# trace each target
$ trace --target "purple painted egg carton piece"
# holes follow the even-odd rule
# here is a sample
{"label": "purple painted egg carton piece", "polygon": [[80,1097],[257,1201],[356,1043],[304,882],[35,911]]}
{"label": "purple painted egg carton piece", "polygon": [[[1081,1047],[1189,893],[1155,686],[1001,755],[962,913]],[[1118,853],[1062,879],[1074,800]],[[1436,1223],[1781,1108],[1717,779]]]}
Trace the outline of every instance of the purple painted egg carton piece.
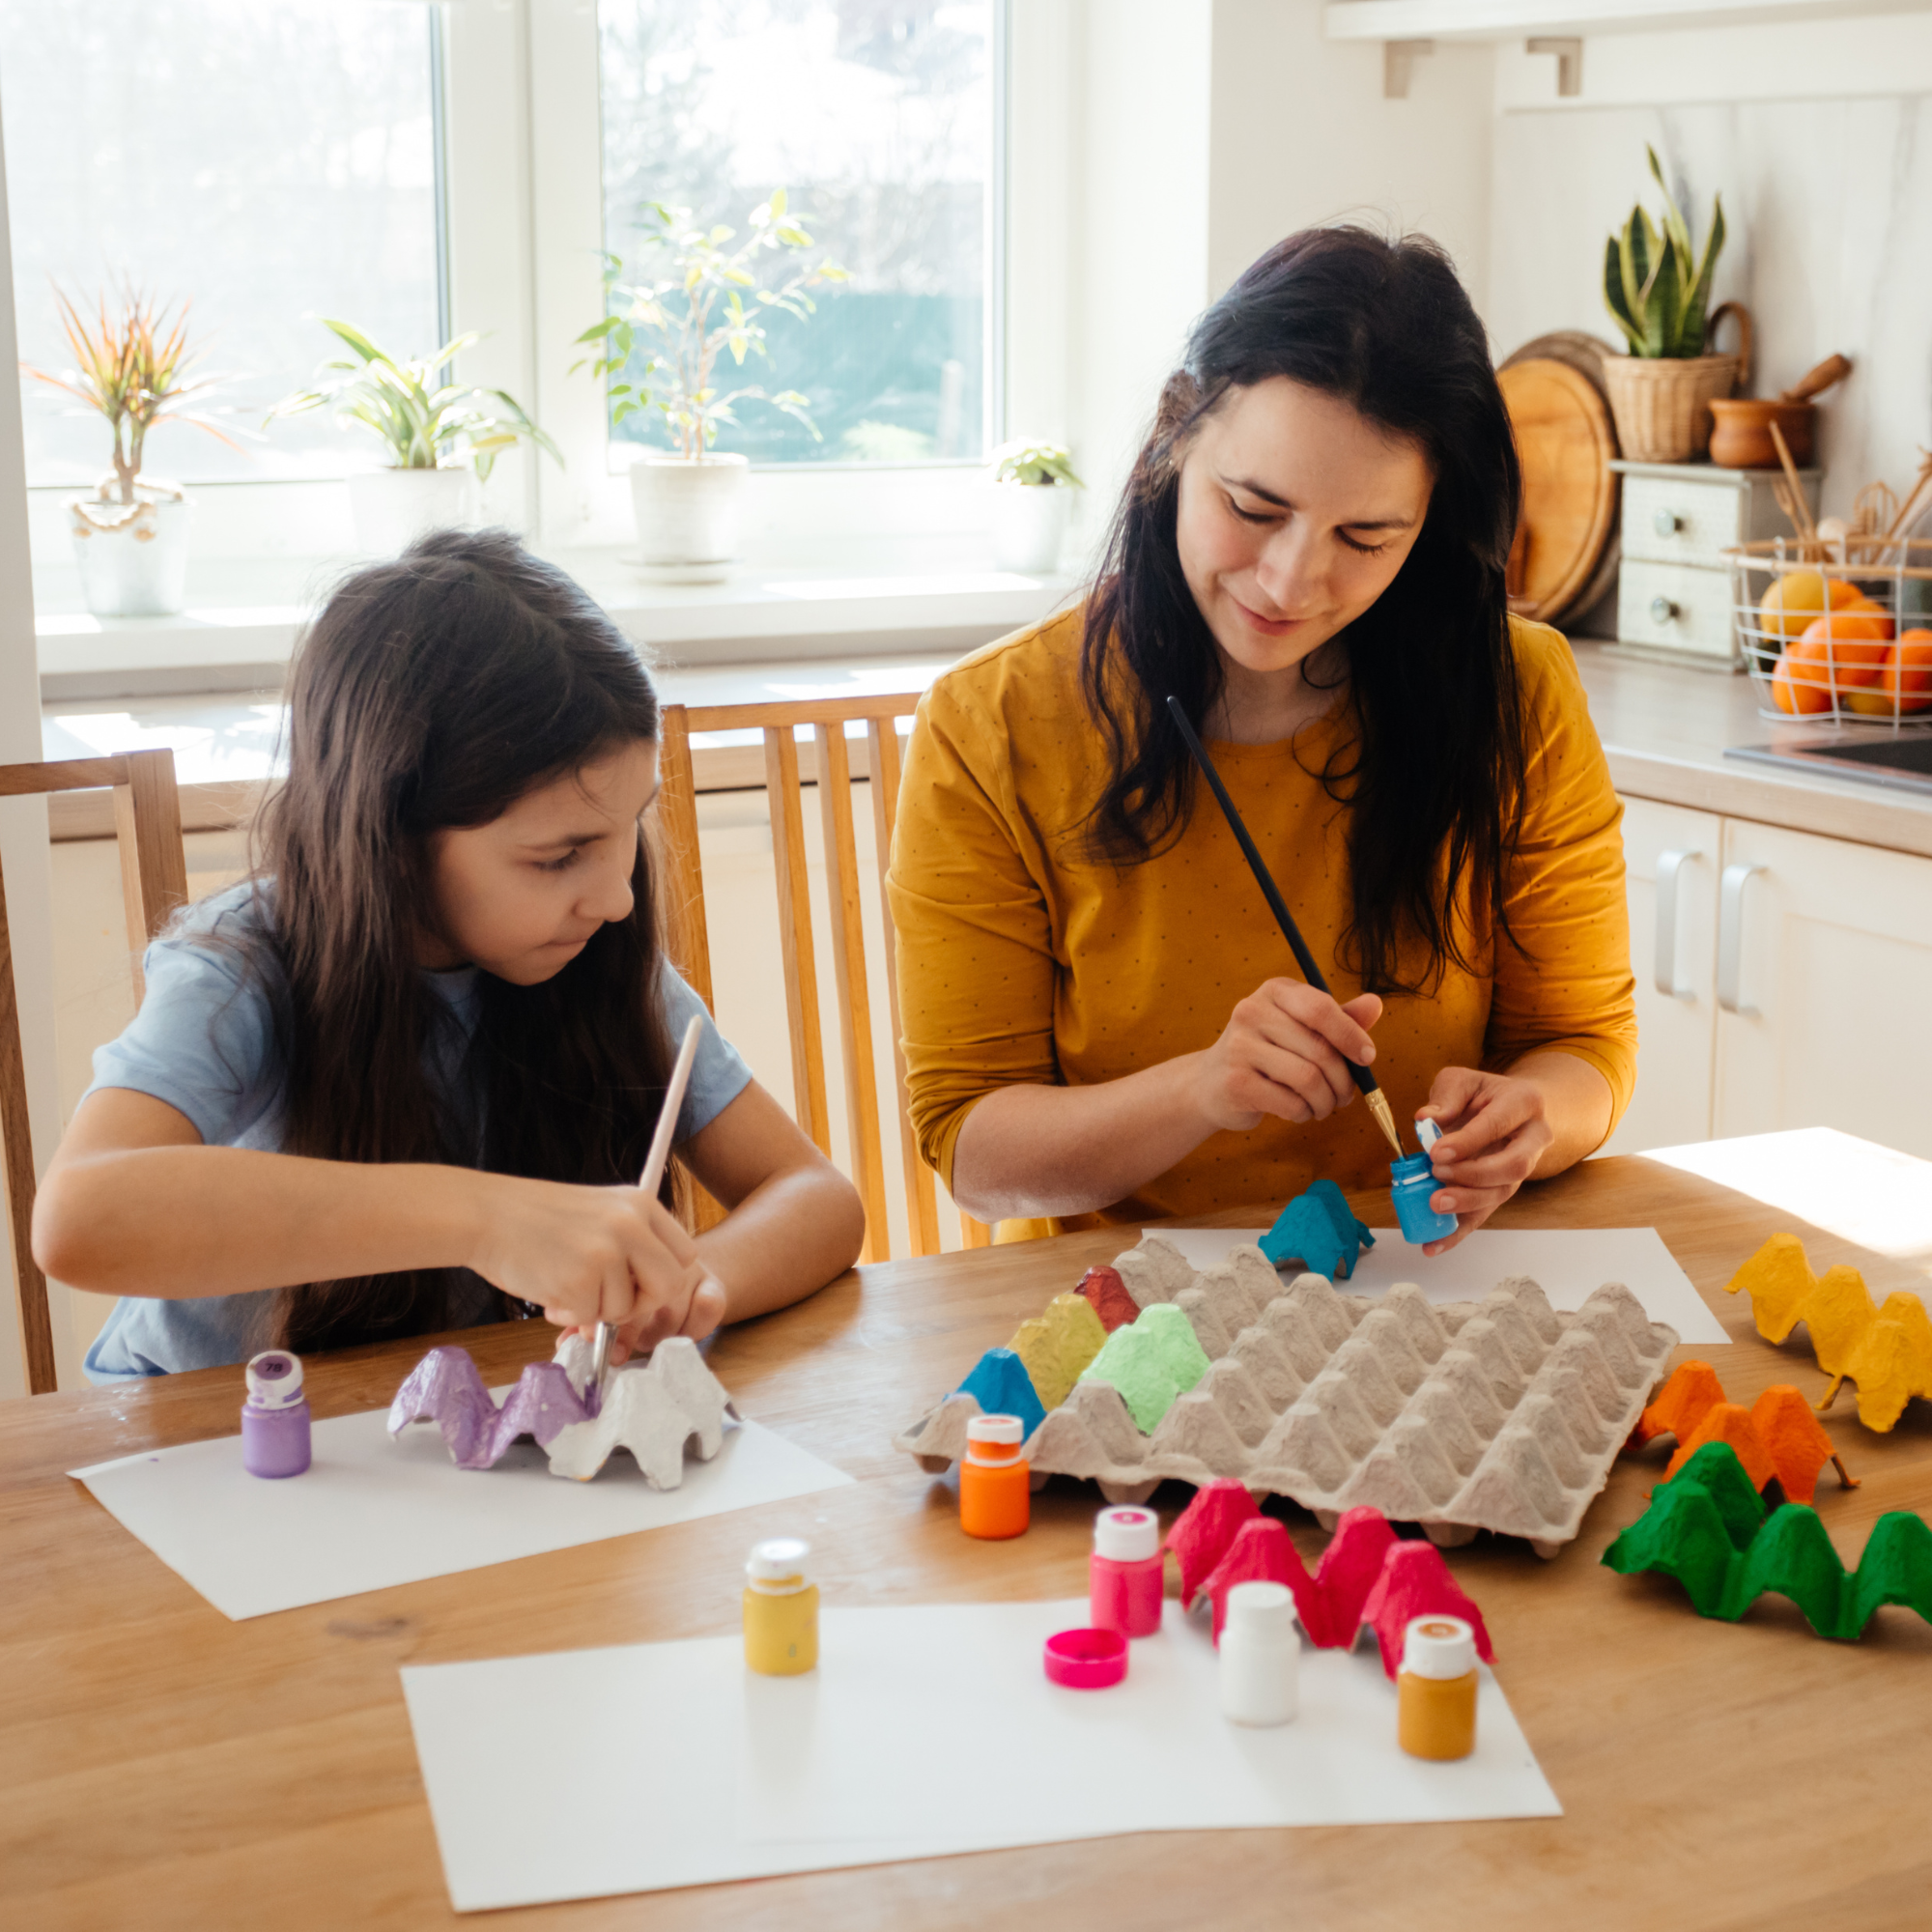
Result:
{"label": "purple painted egg carton piece", "polygon": [[456,1465],[469,1470],[492,1467],[521,1435],[531,1435],[546,1448],[565,1427],[590,1419],[594,1412],[572,1385],[562,1366],[555,1361],[526,1365],[499,1409],[495,1406],[471,1357],[461,1347],[443,1346],[431,1350],[402,1382],[389,1411],[387,1427],[393,1435],[414,1421],[433,1420],[438,1424]]}

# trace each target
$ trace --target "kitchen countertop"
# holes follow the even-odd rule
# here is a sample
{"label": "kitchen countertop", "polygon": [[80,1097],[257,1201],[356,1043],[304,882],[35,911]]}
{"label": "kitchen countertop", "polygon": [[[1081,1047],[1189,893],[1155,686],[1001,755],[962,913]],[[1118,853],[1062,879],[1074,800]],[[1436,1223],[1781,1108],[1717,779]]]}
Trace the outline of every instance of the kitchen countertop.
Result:
{"label": "kitchen countertop", "polygon": [[1767,720],[1759,715],[1757,691],[1748,678],[1644,659],[1607,644],[1577,639],[1574,648],[1618,793],[1915,854],[1932,857],[1932,796],[1828,776],[1725,759],[1725,747],[1830,741],[1869,742],[1889,727],[1821,727]]}

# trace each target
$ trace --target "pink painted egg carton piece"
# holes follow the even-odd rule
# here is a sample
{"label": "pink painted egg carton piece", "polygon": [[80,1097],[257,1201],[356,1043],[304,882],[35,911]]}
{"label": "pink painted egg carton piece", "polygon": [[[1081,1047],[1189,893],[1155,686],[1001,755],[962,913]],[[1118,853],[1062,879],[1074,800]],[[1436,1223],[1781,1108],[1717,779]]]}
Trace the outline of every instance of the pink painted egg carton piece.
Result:
{"label": "pink painted egg carton piece", "polygon": [[1170,1532],[1165,1545],[1180,1562],[1183,1607],[1206,1596],[1211,1603],[1214,1641],[1220,1640],[1228,1594],[1238,1583],[1262,1580],[1283,1583],[1292,1591],[1302,1629],[1316,1647],[1351,1648],[1365,1624],[1375,1630],[1385,1672],[1393,1680],[1399,1670],[1406,1628],[1415,1617],[1447,1613],[1471,1623],[1482,1659],[1493,1662],[1492,1648],[1480,1609],[1457,1584],[1438,1549],[1429,1543],[1400,1540],[1381,1512],[1364,1505],[1345,1512],[1312,1576],[1282,1522],[1262,1515],[1244,1485],[1227,1478],[1205,1485]]}
{"label": "pink painted egg carton piece", "polygon": [[[1184,1312],[1211,1365],[1194,1388],[1177,1399],[1150,1435],[1142,1434],[1118,1391],[1102,1381],[1080,1381],[1024,1445],[1037,1481],[1052,1473],[1095,1481],[1109,1502],[1144,1502],[1163,1479],[1201,1485],[1235,1477],[1253,1492],[1285,1494],[1332,1526],[1346,1510],[1369,1505],[1392,1520],[1419,1523],[1434,1543],[1453,1548],[1484,1530],[1524,1538],[1546,1558],[1574,1538],[1679,1342],[1673,1328],[1650,1321],[1626,1286],[1605,1283],[1575,1312],[1556,1313],[1535,1281],[1506,1279],[1480,1302],[1433,1305],[1414,1284],[1398,1284],[1378,1298],[1339,1293],[1324,1277],[1305,1273],[1285,1285],[1258,1248],[1234,1248],[1222,1267],[1197,1272],[1172,1243],[1151,1233],[1113,1264],[1139,1308],[1171,1301]],[[980,1409],[972,1397],[954,1393],[895,1442],[929,1470],[943,1469],[964,1453],[966,1426]]]}

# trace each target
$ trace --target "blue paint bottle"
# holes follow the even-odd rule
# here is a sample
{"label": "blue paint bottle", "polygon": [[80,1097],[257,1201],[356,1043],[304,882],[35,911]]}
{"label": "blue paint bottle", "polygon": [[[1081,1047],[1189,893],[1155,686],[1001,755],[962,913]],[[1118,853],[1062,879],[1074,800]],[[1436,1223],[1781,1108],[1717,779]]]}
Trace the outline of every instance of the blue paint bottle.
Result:
{"label": "blue paint bottle", "polygon": [[1414,1246],[1454,1236],[1459,1226],[1456,1215],[1437,1212],[1429,1204],[1437,1187],[1430,1151],[1440,1132],[1432,1120],[1419,1122],[1418,1131],[1425,1144],[1422,1153],[1403,1156],[1390,1164],[1392,1200],[1406,1239]]}

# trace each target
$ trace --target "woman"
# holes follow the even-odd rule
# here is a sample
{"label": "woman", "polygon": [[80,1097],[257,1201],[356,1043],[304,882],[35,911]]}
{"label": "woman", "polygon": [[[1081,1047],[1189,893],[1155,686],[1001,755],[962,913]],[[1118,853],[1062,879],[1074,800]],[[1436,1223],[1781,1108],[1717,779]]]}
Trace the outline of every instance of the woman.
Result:
{"label": "woman", "polygon": [[[1386,1183],[1389,1151],[1353,1088],[1347,1062],[1371,1063],[1398,1116],[1436,1121],[1435,1205],[1460,1222],[1451,1247],[1529,1179],[1558,1173],[1602,1144],[1631,1096],[1636,1052],[1617,802],[1565,640],[1508,614],[1503,576],[1520,499],[1519,469],[1482,327],[1444,255],[1431,243],[1337,227],[1293,235],[1253,265],[1198,324],[1133,469],[1086,605],[972,656],[934,684],[919,712],[899,807],[891,878],[910,1095],[921,1149],[967,1212],[1006,1223],[1002,1237],[1283,1202],[1323,1175],[1348,1187]],[[1302,983],[1235,841],[1164,710],[1170,692],[1182,699],[1339,998]]]}

